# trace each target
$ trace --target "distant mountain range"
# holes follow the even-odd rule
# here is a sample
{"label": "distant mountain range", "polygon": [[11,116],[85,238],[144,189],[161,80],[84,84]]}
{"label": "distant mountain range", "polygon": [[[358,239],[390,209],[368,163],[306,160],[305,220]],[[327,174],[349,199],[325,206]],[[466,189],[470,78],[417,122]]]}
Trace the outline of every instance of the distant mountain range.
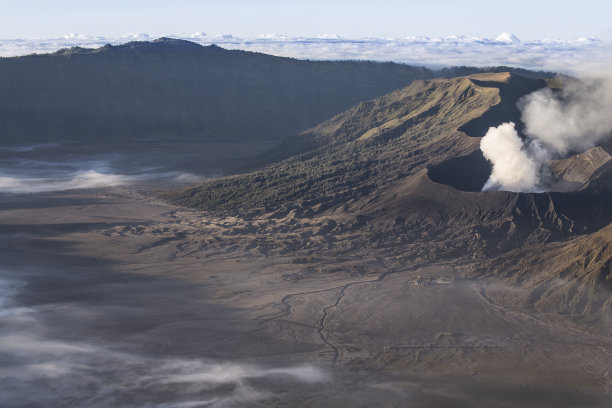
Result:
{"label": "distant mountain range", "polygon": [[[305,59],[330,60],[360,60],[389,61],[433,67],[464,65],[486,66],[505,65],[566,71],[582,67],[585,61],[592,62],[601,54],[607,55],[606,49],[610,44],[592,37],[584,37],[572,40],[547,39],[533,40],[520,40],[511,33],[503,33],[495,38],[469,37],[458,35],[439,37],[410,36],[406,37],[366,38],[348,38],[335,35],[303,36],[296,37],[274,34],[262,35],[255,37],[239,37],[228,34],[218,35],[208,35],[204,33],[195,33],[189,36],[173,37],[207,46],[214,44],[229,49],[237,49]],[[118,45],[131,41],[152,41],[148,34],[132,34],[116,37],[103,37],[72,34],[55,38],[17,39],[0,39],[0,56],[12,56],[54,52],[60,49],[76,46],[96,48],[109,44]]]}
{"label": "distant mountain range", "polygon": [[[414,80],[481,72],[482,69],[464,67],[443,69],[438,71],[400,64],[357,61],[312,61],[278,57],[252,52],[226,50],[217,46],[202,46],[188,41],[163,38],[150,42],[133,42],[116,46],[107,45],[97,49],[71,48],[48,54],[0,59],[0,144],[19,144],[64,141],[90,142],[148,140],[196,140],[219,139],[280,140],[298,133],[339,113],[364,100],[368,100],[406,86]],[[514,70],[528,76],[543,77],[548,73]],[[508,68],[499,67],[492,70],[500,71]]]}

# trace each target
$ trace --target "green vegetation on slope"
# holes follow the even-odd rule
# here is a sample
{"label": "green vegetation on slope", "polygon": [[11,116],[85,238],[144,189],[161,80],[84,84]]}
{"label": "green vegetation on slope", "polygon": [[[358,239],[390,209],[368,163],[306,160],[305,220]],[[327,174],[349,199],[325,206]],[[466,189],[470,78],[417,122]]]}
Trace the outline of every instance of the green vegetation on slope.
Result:
{"label": "green vegetation on slope", "polygon": [[[473,152],[478,139],[467,137],[457,129],[482,115],[500,102],[499,88],[476,85],[478,76],[415,82],[407,87],[371,101],[361,103],[353,108],[288,141],[266,156],[267,161],[288,158],[247,174],[222,178],[183,191],[172,197],[183,205],[209,210],[226,210],[259,206],[274,207],[298,199],[310,206],[318,204],[333,205],[377,187],[402,178],[429,164],[451,157],[461,156]],[[515,79],[530,83],[533,90],[544,85],[540,80]]]}

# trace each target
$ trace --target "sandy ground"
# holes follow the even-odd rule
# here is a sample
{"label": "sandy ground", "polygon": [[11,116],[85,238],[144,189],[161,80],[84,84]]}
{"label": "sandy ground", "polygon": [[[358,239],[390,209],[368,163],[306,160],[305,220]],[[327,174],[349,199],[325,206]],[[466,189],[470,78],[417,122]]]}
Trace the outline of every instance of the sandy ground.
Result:
{"label": "sandy ground", "polygon": [[326,235],[326,220],[257,219],[214,218],[198,212],[172,207],[127,187],[29,195],[6,195],[0,201],[1,279],[5,281],[0,326],[0,400],[3,406],[254,406],[441,407],[612,407],[612,338],[556,318],[510,309],[495,303],[486,294],[493,282],[462,279],[470,264],[445,263],[417,265],[375,249],[335,252],[334,248],[356,237]]}

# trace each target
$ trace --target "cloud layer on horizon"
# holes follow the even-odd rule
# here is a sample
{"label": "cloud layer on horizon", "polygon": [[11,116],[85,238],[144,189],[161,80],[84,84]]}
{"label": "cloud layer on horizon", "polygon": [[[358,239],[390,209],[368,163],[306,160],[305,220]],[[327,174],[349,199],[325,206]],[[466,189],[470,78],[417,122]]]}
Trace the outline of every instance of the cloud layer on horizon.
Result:
{"label": "cloud layer on horizon", "polygon": [[[279,35],[262,35],[256,38],[240,38],[229,35],[208,36],[204,33],[195,33],[187,37],[169,36],[207,45],[215,44],[225,48],[261,52],[274,55],[305,59],[328,60],[348,59],[359,60],[390,61],[429,66],[455,66],[459,65],[482,66],[504,65],[534,69],[556,70],[571,73],[584,69],[585,64],[601,64],[607,61],[611,49],[611,45],[590,36],[571,41],[553,40],[521,41],[512,34],[504,33],[494,39],[458,36],[435,38],[423,37],[347,39],[332,35],[324,35],[317,37],[290,37]],[[0,56],[8,57],[38,53],[47,53],[74,46],[96,48],[108,44],[117,45],[132,41],[149,41],[155,38],[145,34],[117,37],[96,37],[80,35],[68,35],[60,38],[46,39],[18,39],[0,40]]]}

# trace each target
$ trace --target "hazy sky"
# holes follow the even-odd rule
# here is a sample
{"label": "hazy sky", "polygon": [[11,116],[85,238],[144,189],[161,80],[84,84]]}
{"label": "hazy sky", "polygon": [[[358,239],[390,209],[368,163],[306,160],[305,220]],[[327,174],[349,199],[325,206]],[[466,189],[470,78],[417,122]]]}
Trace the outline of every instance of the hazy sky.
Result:
{"label": "hazy sky", "polygon": [[522,40],[555,39],[567,40],[585,36],[594,36],[606,41],[612,41],[612,0],[571,1],[567,0],[545,1],[530,0],[496,1],[423,0],[417,1],[382,0],[293,1],[289,0],[213,0],[209,1],[183,0],[25,0],[17,1],[1,0],[0,5],[0,38],[8,39],[42,37],[51,38],[73,33],[98,36],[118,36],[130,33],[146,33],[153,36],[172,35],[186,36],[196,32],[204,32],[210,35],[231,33],[236,36],[255,37],[261,34],[282,34],[290,36],[317,36],[323,34],[337,34],[344,37],[388,37],[461,35],[494,38],[502,32],[512,32]]}

